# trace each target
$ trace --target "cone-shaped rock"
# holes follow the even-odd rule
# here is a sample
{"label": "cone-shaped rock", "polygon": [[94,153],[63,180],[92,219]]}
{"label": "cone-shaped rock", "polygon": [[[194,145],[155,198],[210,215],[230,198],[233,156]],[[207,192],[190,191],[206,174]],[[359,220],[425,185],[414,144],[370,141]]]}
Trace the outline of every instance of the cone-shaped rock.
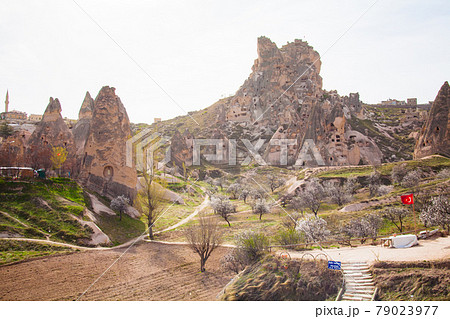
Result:
{"label": "cone-shaped rock", "polygon": [[[131,136],[130,123],[125,109],[120,99],[115,93],[115,88],[105,86],[99,92],[94,102],[92,116],[88,135],[85,143],[84,152],[81,163],[80,181],[89,188],[105,196],[112,198],[121,195],[125,195],[133,199],[136,192],[137,174],[135,168],[126,166],[126,142]],[[87,114],[87,108],[79,114]]]}
{"label": "cone-shaped rock", "polygon": [[72,173],[74,162],[74,158],[75,148],[73,135],[61,116],[61,105],[58,99],[50,98],[49,103],[44,113],[42,120],[37,124],[36,128],[28,140],[28,144],[31,158],[33,162],[32,165],[38,168],[50,168],[51,164],[49,158],[52,147],[64,147],[68,152],[67,159],[63,166],[62,172],[63,171]]}
{"label": "cone-shaped rock", "polygon": [[88,92],[87,92],[79,112],[79,118],[72,130],[73,136],[74,134],[75,143],[77,151],[77,155],[83,154],[86,141],[89,133],[91,120],[92,120],[92,116],[94,107],[94,101]]}
{"label": "cone-shaped rock", "polygon": [[450,88],[448,82],[446,81],[441,88],[432,105],[428,119],[424,125],[415,147],[414,156],[416,159],[435,154],[441,154],[450,157],[450,118],[449,114],[450,110]]}

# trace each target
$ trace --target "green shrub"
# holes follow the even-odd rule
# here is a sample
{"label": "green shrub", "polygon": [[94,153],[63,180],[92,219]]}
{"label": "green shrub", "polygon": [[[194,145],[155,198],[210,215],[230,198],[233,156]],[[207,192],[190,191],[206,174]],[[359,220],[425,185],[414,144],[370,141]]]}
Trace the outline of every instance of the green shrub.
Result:
{"label": "green shrub", "polygon": [[300,243],[301,241],[301,236],[298,231],[295,231],[297,230],[290,228],[292,229],[281,230],[276,237],[276,241],[281,245],[295,245]]}
{"label": "green shrub", "polygon": [[236,241],[237,249],[243,254],[243,258],[247,259],[247,265],[258,260],[267,252],[269,244],[269,240],[267,236],[262,233],[258,233],[251,231],[246,231],[236,236]]}

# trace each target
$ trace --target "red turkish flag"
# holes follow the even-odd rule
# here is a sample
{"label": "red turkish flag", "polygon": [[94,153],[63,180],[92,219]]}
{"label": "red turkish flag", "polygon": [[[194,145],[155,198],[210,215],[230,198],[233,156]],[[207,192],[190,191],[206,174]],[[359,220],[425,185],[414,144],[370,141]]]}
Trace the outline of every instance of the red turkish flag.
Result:
{"label": "red turkish flag", "polygon": [[414,203],[413,194],[408,194],[410,195],[402,195],[401,198],[402,203],[408,205],[412,205]]}

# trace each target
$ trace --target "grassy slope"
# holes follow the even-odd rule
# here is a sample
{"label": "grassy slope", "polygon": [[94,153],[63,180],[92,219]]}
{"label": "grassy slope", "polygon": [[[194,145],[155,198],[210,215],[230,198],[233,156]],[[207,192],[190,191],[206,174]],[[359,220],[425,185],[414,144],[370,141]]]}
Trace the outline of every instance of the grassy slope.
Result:
{"label": "grassy slope", "polygon": [[223,300],[260,300],[264,301],[307,300],[335,300],[342,283],[342,276],[341,272],[327,269],[326,263],[322,261],[317,263],[308,261],[285,260],[268,256],[265,259],[250,266],[243,272],[237,280],[227,287],[224,294],[221,298]]}
{"label": "grassy slope", "polygon": [[412,262],[378,262],[372,268],[375,282],[379,289],[378,298],[384,301],[392,300],[396,301],[431,300],[450,300],[450,260],[440,260],[442,261]]}
{"label": "grassy slope", "polygon": [[[253,230],[263,232],[270,238],[271,244],[278,244],[277,235],[283,228],[282,221],[285,216],[294,212],[289,206],[285,208],[275,207],[271,213],[263,216],[261,221],[257,215],[252,214],[250,206],[241,200],[231,200],[237,207],[238,213],[230,216],[231,228],[223,219],[219,218],[219,222],[223,229],[225,243],[234,243],[234,236],[244,230]],[[369,198],[369,193],[367,187],[363,187],[354,197],[351,203],[367,202],[373,200],[377,201],[394,199],[394,203],[382,202],[357,212],[340,212],[340,207],[327,201],[322,204],[318,214],[326,220],[331,231],[337,233],[341,225],[350,220],[370,213],[383,211],[387,205],[400,205],[399,196],[412,191],[395,184],[391,193],[387,195],[373,198]],[[421,169],[429,172],[430,176],[422,181],[422,188],[429,190],[431,194],[446,181],[437,179],[433,174],[450,167],[450,159],[437,156],[425,159],[383,164],[378,169],[387,181],[394,166],[406,163],[408,170]],[[352,168],[334,168],[330,171],[320,172],[313,175],[321,179],[338,178],[346,178],[350,176],[359,176],[363,179],[367,178],[374,168],[367,166]],[[183,229],[197,223],[194,220],[177,229],[158,235],[157,239],[172,241],[184,241]],[[269,172],[288,177],[289,171],[277,168],[266,167],[268,168],[258,168],[255,177],[256,182],[264,187],[268,187],[264,180],[264,174]],[[398,233],[397,229],[393,223],[385,219],[379,233],[380,235]],[[411,213],[404,221],[404,231],[414,230],[414,219]],[[276,200],[283,192],[283,188],[270,195]],[[231,175],[227,177],[229,184],[236,178]],[[423,226],[418,218],[418,228]],[[254,188],[260,187],[255,183]],[[294,175],[298,172],[289,172]],[[208,213],[212,215],[211,208]]]}
{"label": "grassy slope", "polygon": [[[84,199],[82,191],[75,182],[63,179],[52,179],[43,181],[36,180],[26,181],[6,181],[2,180],[0,183],[0,192],[2,199],[0,203],[0,210],[7,213],[24,224],[21,224],[3,215],[0,231],[6,231],[28,237],[35,238],[46,238],[47,235],[53,240],[74,243],[80,242],[84,239],[89,238],[89,230],[85,228],[70,215],[75,215],[80,216],[84,209]],[[61,197],[74,203],[67,205],[61,203]]]}
{"label": "grassy slope", "polygon": [[[82,215],[85,208],[91,208],[89,198],[78,185],[75,181],[62,178],[53,178],[48,180],[13,181],[0,179],[0,210],[6,214],[0,213],[0,232],[6,232],[12,235],[29,238],[42,239],[49,239],[53,241],[82,245],[84,241],[90,237],[91,229],[80,224],[73,216],[83,217],[86,221],[87,217]],[[140,235],[145,229],[145,223],[140,220],[134,219],[124,214],[120,222],[118,216],[101,215],[97,216],[99,228],[109,236],[114,245],[120,244]],[[55,249],[46,247],[36,249],[24,244],[20,245],[12,241],[8,249],[5,248],[7,240],[2,240],[0,247],[0,262],[4,263],[32,257],[53,254]],[[110,204],[106,200],[102,199],[106,205]]]}
{"label": "grassy slope", "polygon": [[75,251],[77,251],[66,247],[53,245],[49,245],[38,243],[20,241],[4,240],[0,240],[0,265],[19,261],[32,258],[45,256],[57,254],[69,253]]}

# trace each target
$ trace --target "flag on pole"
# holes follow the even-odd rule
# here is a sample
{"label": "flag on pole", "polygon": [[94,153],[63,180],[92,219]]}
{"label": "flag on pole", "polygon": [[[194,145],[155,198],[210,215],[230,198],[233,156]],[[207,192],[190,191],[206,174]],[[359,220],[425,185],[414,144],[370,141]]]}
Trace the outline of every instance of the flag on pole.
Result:
{"label": "flag on pole", "polygon": [[412,205],[414,203],[413,194],[408,194],[410,195],[402,195],[401,198],[402,203],[408,205]]}

